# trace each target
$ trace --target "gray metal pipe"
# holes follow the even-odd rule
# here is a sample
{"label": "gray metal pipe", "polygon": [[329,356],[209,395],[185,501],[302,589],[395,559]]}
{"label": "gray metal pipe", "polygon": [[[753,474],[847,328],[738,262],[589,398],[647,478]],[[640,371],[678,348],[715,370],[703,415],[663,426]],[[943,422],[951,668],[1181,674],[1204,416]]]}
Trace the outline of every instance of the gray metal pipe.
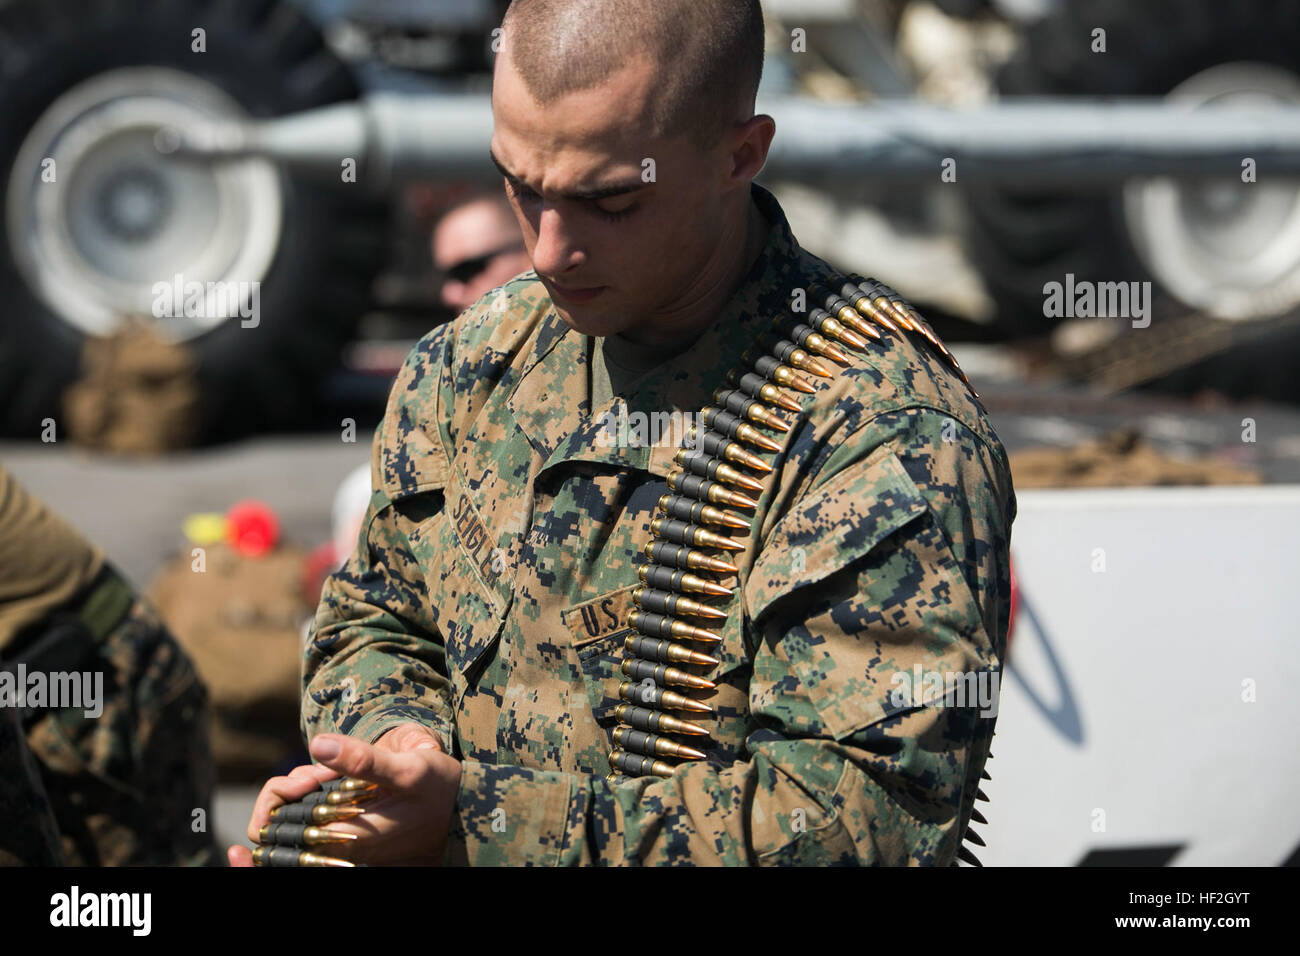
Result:
{"label": "gray metal pipe", "polygon": [[[842,105],[788,98],[760,102],[760,109],[775,116],[778,131],[764,173],[764,178],[821,181],[876,179],[938,181],[949,158],[956,183],[995,182],[1085,187],[1141,176],[1167,175],[1179,177],[1240,176],[1244,158],[1255,160],[1258,177],[1300,175],[1300,106],[1244,108],[1192,107],[1162,99],[1082,100],[1077,98],[1013,100],[971,109],[953,109],[907,100],[885,100],[863,105]],[[184,139],[179,154],[208,161],[257,155],[338,181],[344,159],[356,160],[358,182],[380,191],[412,179],[445,178],[490,181],[498,176],[486,157],[493,126],[488,96],[378,93],[357,102],[338,104],[268,121],[198,130]]]}

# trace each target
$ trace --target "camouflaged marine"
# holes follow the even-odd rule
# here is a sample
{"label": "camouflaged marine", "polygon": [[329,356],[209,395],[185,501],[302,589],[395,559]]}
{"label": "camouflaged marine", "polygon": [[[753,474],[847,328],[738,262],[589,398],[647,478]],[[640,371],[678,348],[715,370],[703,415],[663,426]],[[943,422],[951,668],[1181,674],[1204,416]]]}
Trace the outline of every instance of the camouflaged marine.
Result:
{"label": "camouflaged marine", "polygon": [[[970,819],[991,740],[1008,623],[1009,537],[1015,506],[1006,457],[975,395],[918,327],[880,319],[883,335],[857,338],[824,311],[845,278],[798,246],[774,197],[755,185],[751,192],[769,224],[765,248],[713,325],[682,353],[636,379],[601,388],[600,349],[560,320],[535,272],[521,275],[418,343],[397,378],[373,448],[372,499],[354,556],[327,582],[306,652],[303,731],[347,733],[370,742],[406,720],[423,722],[463,764],[446,860],[474,864],[954,864]],[[742,520],[710,527],[740,547],[690,549],[721,561],[706,587],[677,587],[685,576],[645,568],[675,561],[661,505],[671,482],[688,503],[718,466],[702,458],[678,466],[680,441],[621,423],[661,422],[676,412],[691,424],[771,348],[790,357],[792,339],[848,362],[781,392],[788,428],[755,426],[764,438],[747,446],[769,470],[738,465],[751,506],[718,505]],[[626,639],[666,632],[648,613],[684,597],[708,605],[679,643],[718,663],[692,663],[677,652],[624,664],[657,648]],[[666,715],[696,728],[678,736],[694,754],[646,737]],[[734,436],[749,399],[726,398],[736,418],[708,420]],[[697,681],[664,680],[669,666]],[[670,592],[650,602],[646,586]]]}
{"label": "camouflaged marine", "polygon": [[[208,740],[207,692],[190,661],[149,601],[138,596],[98,549],[40,502],[0,466],[0,821],[0,865],[212,865],[217,858],[207,815],[215,776]],[[79,685],[92,691],[72,706],[53,692]]]}

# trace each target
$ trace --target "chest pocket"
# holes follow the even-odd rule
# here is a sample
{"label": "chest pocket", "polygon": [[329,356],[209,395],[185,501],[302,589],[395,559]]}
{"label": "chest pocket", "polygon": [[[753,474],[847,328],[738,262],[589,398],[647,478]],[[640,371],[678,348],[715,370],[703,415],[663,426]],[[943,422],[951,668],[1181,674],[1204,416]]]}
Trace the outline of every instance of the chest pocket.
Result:
{"label": "chest pocket", "polygon": [[[831,735],[842,737],[889,714],[893,708],[876,667],[882,654],[891,652],[877,643],[894,628],[911,626],[909,617],[896,624],[881,619],[872,627],[871,616],[899,613],[899,609],[884,607],[893,589],[908,590],[911,581],[875,579],[870,562],[887,551],[887,540],[928,512],[927,502],[889,446],[882,446],[860,465],[846,471],[810,493],[777,522],[743,589],[751,618],[768,652],[777,658],[777,669],[791,668]],[[860,569],[832,584],[832,577],[852,566]],[[779,685],[767,689],[779,695]]]}
{"label": "chest pocket", "polygon": [[623,645],[627,636],[635,632],[625,624],[628,614],[636,607],[630,596],[639,583],[621,588],[564,610],[562,616],[572,646],[578,656],[590,705],[598,725],[609,732],[616,723],[613,711],[618,702],[616,698],[618,683],[624,679],[618,670],[624,657]]}

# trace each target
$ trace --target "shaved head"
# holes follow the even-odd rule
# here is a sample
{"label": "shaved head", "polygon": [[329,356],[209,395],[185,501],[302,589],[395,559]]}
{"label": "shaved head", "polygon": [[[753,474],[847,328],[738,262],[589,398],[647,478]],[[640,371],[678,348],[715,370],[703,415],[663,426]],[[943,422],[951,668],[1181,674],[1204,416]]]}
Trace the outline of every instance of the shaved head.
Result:
{"label": "shaved head", "polygon": [[547,105],[562,96],[599,85],[638,56],[648,56],[654,64],[655,80],[649,118],[653,134],[669,138],[686,136],[704,148],[713,147],[730,125],[751,118],[763,62],[763,19],[759,0],[512,0],[503,24],[511,62],[535,100]]}

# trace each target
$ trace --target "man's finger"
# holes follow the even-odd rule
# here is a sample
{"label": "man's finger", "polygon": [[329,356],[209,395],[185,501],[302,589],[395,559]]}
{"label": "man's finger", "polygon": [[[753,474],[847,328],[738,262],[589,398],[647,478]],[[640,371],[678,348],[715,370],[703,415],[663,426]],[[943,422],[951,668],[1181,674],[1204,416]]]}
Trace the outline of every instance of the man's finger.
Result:
{"label": "man's finger", "polygon": [[241,845],[233,845],[228,848],[227,852],[228,862],[231,867],[251,867],[255,864],[253,864],[251,852],[248,848]]}
{"label": "man's finger", "polygon": [[315,775],[273,777],[267,781],[257,799],[245,834],[251,843],[257,843],[261,828],[269,822],[271,812],[281,805],[299,800],[307,794],[317,789],[320,782]]}

